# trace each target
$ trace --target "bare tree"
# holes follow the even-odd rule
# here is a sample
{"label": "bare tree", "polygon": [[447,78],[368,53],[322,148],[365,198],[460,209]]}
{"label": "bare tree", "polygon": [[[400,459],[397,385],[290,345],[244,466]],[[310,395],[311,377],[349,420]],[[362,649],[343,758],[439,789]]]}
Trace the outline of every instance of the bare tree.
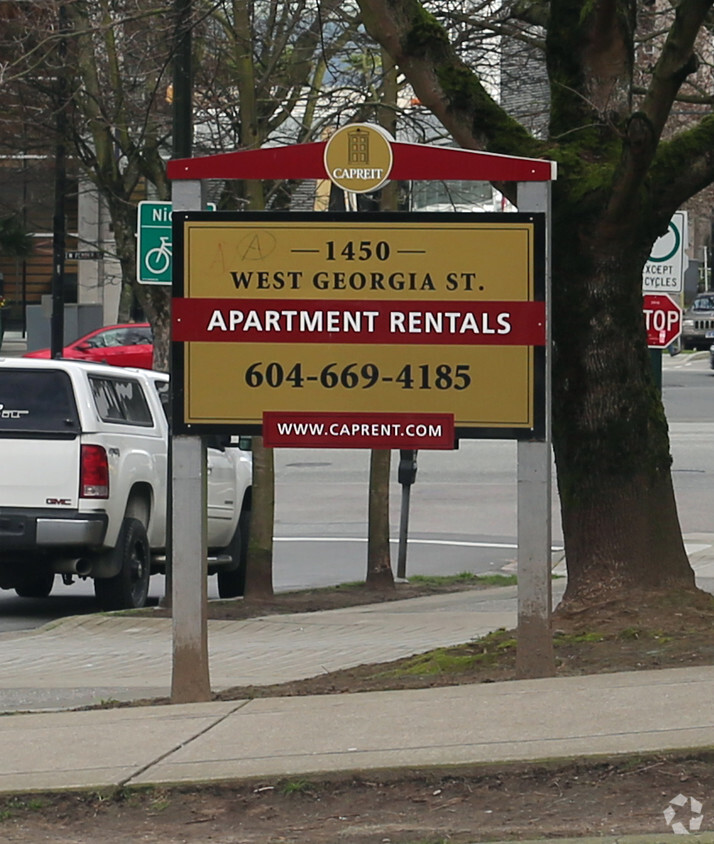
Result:
{"label": "bare tree", "polygon": [[[322,95],[322,81],[327,64],[346,41],[351,18],[346,18],[335,0],[319,4],[309,1],[257,3],[252,0],[232,0],[212,5],[210,17],[203,23],[202,60],[197,85],[199,106],[197,147],[214,151],[237,148],[252,149],[262,147],[268,140],[305,141],[320,135],[320,123],[316,119],[317,104]],[[274,461],[272,449],[264,447],[261,436],[253,439],[253,491],[250,538],[245,587],[246,596],[264,598],[273,594],[272,569],[274,515]],[[247,180],[239,183],[223,183],[218,199],[221,209],[259,210],[288,204],[295,185]],[[324,26],[332,27],[332,35],[326,38]]]}
{"label": "bare tree", "polygon": [[128,318],[132,294],[136,295],[152,324],[156,340],[154,364],[156,368],[167,370],[170,311],[169,291],[162,287],[136,285],[136,208],[134,193],[142,180],[154,185],[158,199],[169,199],[169,187],[164,167],[170,122],[170,112],[166,94],[170,70],[172,35],[168,2],[160,2],[149,7],[131,0],[111,4],[105,0],[67,3],[67,11],[72,29],[72,48],[76,63],[76,76],[73,97],[73,144],[86,173],[108,206],[116,242],[117,255],[122,269],[123,288],[118,317]]}
{"label": "bare tree", "polygon": [[[372,451],[370,461],[368,523],[368,552],[366,586],[371,589],[388,590],[394,589],[394,578],[391,565],[390,544],[390,485],[391,451],[382,449]],[[376,94],[378,121],[391,135],[395,135],[399,87],[396,70],[389,56],[384,52],[381,57],[384,70]],[[380,207],[384,212],[398,210],[398,186],[394,181],[381,190]]]}

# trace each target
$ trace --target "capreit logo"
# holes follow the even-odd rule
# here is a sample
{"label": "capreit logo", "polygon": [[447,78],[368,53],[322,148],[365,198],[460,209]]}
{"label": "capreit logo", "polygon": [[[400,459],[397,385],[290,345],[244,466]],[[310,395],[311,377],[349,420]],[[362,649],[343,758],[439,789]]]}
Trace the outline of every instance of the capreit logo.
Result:
{"label": "capreit logo", "polygon": [[366,124],[348,124],[335,131],[327,142],[324,153],[324,164],[330,180],[343,190],[355,193],[366,193],[378,190],[389,178],[393,162],[391,143],[392,139],[388,132],[378,125]]}

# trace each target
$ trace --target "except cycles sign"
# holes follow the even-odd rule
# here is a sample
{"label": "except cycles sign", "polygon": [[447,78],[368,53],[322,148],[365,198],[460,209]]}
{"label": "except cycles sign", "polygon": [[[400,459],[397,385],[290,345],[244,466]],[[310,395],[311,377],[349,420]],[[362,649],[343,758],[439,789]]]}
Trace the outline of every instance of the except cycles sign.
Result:
{"label": "except cycles sign", "polygon": [[683,292],[687,238],[687,211],[676,211],[669,224],[667,232],[655,241],[650,255],[643,271],[643,291],[647,292],[672,293],[679,293]]}
{"label": "except cycles sign", "polygon": [[213,214],[182,212],[174,214],[175,272],[173,310],[174,369],[179,393],[175,431],[227,430],[254,433],[262,430],[268,444],[323,444],[381,447],[429,442],[429,447],[453,448],[454,436],[531,437],[544,427],[544,365],[546,336],[544,290],[544,216],[539,214],[269,214]]}

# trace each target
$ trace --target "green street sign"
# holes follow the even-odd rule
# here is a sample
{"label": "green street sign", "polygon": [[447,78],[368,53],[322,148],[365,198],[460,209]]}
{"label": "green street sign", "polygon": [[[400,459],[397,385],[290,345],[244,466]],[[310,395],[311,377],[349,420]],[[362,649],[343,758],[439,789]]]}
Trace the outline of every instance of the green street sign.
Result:
{"label": "green street sign", "polygon": [[643,291],[649,293],[683,293],[684,276],[688,262],[686,251],[688,236],[687,230],[688,218],[686,211],[678,211],[671,218],[667,233],[659,238],[652,247],[652,251],[644,267],[643,274]]}
{"label": "green street sign", "polygon": [[[140,201],[138,208],[137,233],[137,282],[144,284],[161,284],[170,285],[172,281],[172,223],[171,219],[172,205],[171,201]],[[215,211],[217,206],[213,203],[207,203],[206,210]]]}
{"label": "green street sign", "polygon": [[172,203],[167,201],[141,201],[138,208],[137,243],[137,279],[140,283],[157,284],[170,284],[172,279],[172,238],[171,217]]}

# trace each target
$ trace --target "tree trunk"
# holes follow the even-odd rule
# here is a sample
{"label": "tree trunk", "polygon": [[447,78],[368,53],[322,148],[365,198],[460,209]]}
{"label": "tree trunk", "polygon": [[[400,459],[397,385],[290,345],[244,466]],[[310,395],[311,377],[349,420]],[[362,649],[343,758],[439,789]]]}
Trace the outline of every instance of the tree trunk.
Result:
{"label": "tree trunk", "polygon": [[391,451],[387,449],[375,449],[370,452],[369,502],[368,515],[368,553],[366,586],[371,589],[384,591],[394,589],[394,581],[390,558],[389,532],[389,490]]}
{"label": "tree trunk", "polygon": [[253,485],[248,561],[246,569],[245,596],[252,598],[268,598],[274,595],[272,572],[273,550],[274,496],[274,454],[273,449],[264,447],[262,437],[252,437],[253,474],[262,481]]}
{"label": "tree trunk", "polygon": [[638,238],[633,226],[621,225],[619,234],[596,218],[580,221],[575,201],[562,196],[554,229],[558,245],[554,250],[553,306],[554,344],[553,393],[553,431],[568,572],[565,604],[591,604],[621,598],[626,589],[694,588],[694,577],[683,546],[673,490],[667,422],[647,351],[641,300],[642,256],[648,254],[649,242]]}
{"label": "tree trunk", "polygon": [[160,285],[142,285],[135,283],[134,288],[138,299],[152,326],[154,341],[154,347],[153,368],[159,371],[169,372],[171,316],[171,291],[169,287]]}
{"label": "tree trunk", "polygon": [[[390,556],[390,480],[391,452],[387,450],[371,450],[370,455],[370,463],[368,525],[368,552],[366,584],[368,588],[380,590],[394,589],[394,580]],[[383,49],[382,54],[384,74],[379,93],[378,119],[380,124],[394,136],[396,124],[397,77],[396,68],[387,53]],[[380,211],[393,211],[397,210],[398,194],[398,182],[390,182],[381,190]]]}
{"label": "tree trunk", "polygon": [[[250,538],[247,559],[245,596],[250,597],[265,598],[274,595],[272,574],[273,560],[274,506],[275,489],[274,450],[264,446],[262,437],[252,437],[253,468],[253,484]],[[247,192],[251,200],[251,209],[264,208],[264,201],[262,183],[254,181],[246,181]]]}
{"label": "tree trunk", "polygon": [[[122,269],[123,299],[126,310],[122,311],[120,305],[119,321],[128,321],[131,296],[135,294],[151,325],[154,337],[154,350],[153,369],[166,372],[169,370],[169,350],[171,310],[171,292],[169,286],[159,285],[141,285],[136,280],[136,243],[135,232],[136,210],[128,201],[112,198],[108,203],[115,238],[117,253]],[[129,295],[125,302],[124,292]]]}
{"label": "tree trunk", "polygon": [[[245,597],[267,598],[273,595],[272,565],[273,561],[274,493],[275,484],[273,451],[263,445],[263,437],[252,437],[253,465],[253,486],[250,537],[246,570]],[[233,15],[235,30],[234,58],[237,70],[235,80],[239,92],[240,142],[242,148],[256,148],[260,146],[261,138],[258,131],[258,119],[256,97],[256,72],[254,64],[251,5],[244,0],[233,0]],[[243,184],[243,195],[248,201],[248,208],[253,211],[265,209],[265,195],[262,181],[246,180]]]}
{"label": "tree trunk", "polygon": [[568,583],[564,597],[566,604],[592,605],[608,600],[618,599],[629,589],[635,588],[646,591],[666,589],[689,589],[694,587],[694,576],[687,559],[678,524],[671,480],[667,472],[659,476],[645,472],[632,478],[599,478],[597,483],[582,485],[580,494],[563,505],[562,510],[568,569]]}

